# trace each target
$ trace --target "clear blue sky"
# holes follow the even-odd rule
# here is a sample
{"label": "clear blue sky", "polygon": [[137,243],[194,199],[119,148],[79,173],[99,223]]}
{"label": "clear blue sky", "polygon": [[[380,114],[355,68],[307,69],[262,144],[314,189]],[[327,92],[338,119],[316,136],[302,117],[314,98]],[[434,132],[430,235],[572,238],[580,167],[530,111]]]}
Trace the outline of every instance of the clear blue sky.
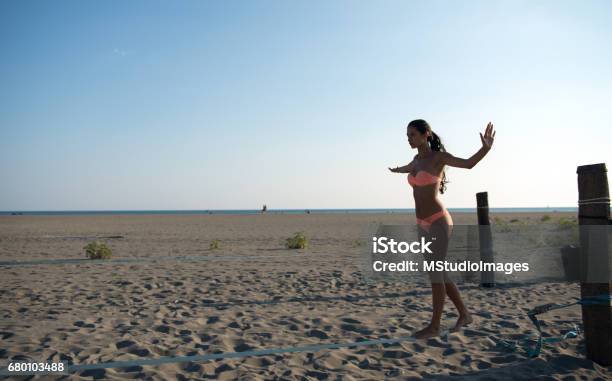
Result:
{"label": "clear blue sky", "polygon": [[448,192],[441,197],[447,207],[474,207],[476,191],[488,190],[492,207],[575,206],[577,197],[576,166],[604,162],[611,168],[612,112],[612,1],[192,1],[0,1],[0,177],[0,210],[185,209],[256,209],[265,203],[271,208],[412,208],[415,204],[404,174],[389,174],[387,167],[407,164],[415,154],[406,141],[405,126],[411,119],[426,118],[454,156],[469,157],[480,148],[479,134],[491,120],[498,131],[492,152],[472,170],[449,168]]}

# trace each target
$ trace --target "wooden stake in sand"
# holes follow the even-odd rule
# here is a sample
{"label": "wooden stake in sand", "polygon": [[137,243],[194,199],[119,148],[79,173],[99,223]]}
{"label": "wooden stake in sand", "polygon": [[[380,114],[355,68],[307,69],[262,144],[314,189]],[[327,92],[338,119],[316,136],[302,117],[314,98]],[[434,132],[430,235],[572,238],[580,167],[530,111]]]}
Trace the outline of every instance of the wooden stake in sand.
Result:
{"label": "wooden stake in sand", "polygon": [[[479,230],[480,258],[484,263],[490,263],[494,262],[492,243],[492,235],[490,225],[489,217],[488,196],[488,192],[480,192],[476,194],[477,202],[477,210]],[[494,287],[495,283],[493,271],[481,271],[481,287]]]}
{"label": "wooden stake in sand", "polygon": [[[609,192],[606,167],[604,163],[589,165],[579,166],[577,170],[578,177],[580,238],[581,254],[580,266],[581,282],[581,296],[583,300],[595,297],[609,297],[612,291],[612,285],[610,273],[612,259],[608,250],[608,236],[607,232],[610,216]],[[612,365],[612,307],[611,303],[601,304],[588,304],[582,304],[582,313],[586,342],[587,358],[604,366]],[[597,273],[596,278],[592,276],[594,269]]]}

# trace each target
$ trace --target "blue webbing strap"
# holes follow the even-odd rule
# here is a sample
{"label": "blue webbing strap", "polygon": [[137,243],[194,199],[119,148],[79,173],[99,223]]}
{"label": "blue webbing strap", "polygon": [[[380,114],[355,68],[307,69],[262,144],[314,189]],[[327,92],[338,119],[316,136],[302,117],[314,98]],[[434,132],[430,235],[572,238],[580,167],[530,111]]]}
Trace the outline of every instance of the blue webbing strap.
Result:
{"label": "blue webbing strap", "polygon": [[[154,358],[95,363],[89,364],[66,364],[66,369],[62,372],[55,372],[58,374],[68,374],[88,370],[115,368],[127,368],[136,366],[149,365],[153,366],[170,363],[178,363],[242,358],[247,357],[290,353],[307,352],[315,352],[327,349],[352,348],[377,345],[381,344],[386,345],[397,344],[403,342],[413,342],[417,340],[413,336],[396,338],[365,340],[353,342],[321,344],[317,344],[301,346],[262,349],[260,350],[250,350],[239,352],[225,352],[200,355],[178,356],[170,356]],[[21,375],[34,374],[31,372],[23,372],[17,373],[2,369],[0,372],[0,376],[11,375]],[[449,332],[444,329],[439,336],[446,340]]]}
{"label": "blue webbing strap", "polygon": [[[525,339],[518,341],[498,340],[499,344],[513,350],[517,350],[520,342],[523,342],[522,346],[528,357],[532,358],[540,355],[543,343],[550,343],[559,342],[571,338],[577,338],[580,332],[577,326],[574,324],[574,330],[568,332],[561,337],[545,338],[542,337],[542,332],[540,323],[536,316],[550,311],[564,308],[579,304],[588,305],[610,305],[612,302],[612,295],[607,295],[603,294],[596,296],[583,298],[575,302],[566,304],[557,304],[551,303],[538,306],[527,312],[529,318],[537,329],[537,339]],[[533,341],[537,342],[533,348],[529,343]]]}
{"label": "blue webbing strap", "polygon": [[[367,340],[348,343],[317,344],[298,347],[289,347],[226,353],[216,353],[203,355],[181,356],[170,356],[157,358],[87,364],[67,364],[67,369],[62,374],[94,369],[117,368],[123,368],[142,365],[158,365],[166,363],[174,363],[248,357],[287,353],[306,352],[314,352],[326,349],[350,348],[380,344],[396,344],[402,342],[412,342],[417,340],[413,337],[401,337],[393,339],[383,339]],[[538,330],[538,336],[535,347],[531,349],[529,344],[523,346],[529,357],[535,357],[539,355],[543,343],[558,342],[570,338],[578,337],[578,329],[569,332],[559,338],[542,338],[541,328],[536,315],[578,304],[592,305],[596,304],[609,305],[612,301],[612,295],[600,295],[594,297],[584,298],[576,302],[564,305],[548,304],[538,306],[531,310],[527,314]],[[499,340],[499,343],[515,351],[518,345],[516,341]],[[0,375],[16,375],[2,368]],[[449,332],[445,331],[440,336],[445,337]]]}

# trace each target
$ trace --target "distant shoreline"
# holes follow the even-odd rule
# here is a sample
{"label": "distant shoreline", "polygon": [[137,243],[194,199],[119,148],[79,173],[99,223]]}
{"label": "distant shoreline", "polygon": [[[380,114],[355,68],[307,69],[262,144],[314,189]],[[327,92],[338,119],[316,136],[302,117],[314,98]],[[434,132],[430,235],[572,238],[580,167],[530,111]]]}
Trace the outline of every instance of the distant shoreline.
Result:
{"label": "distant shoreline", "polygon": [[[221,215],[253,215],[262,214],[262,210],[214,210],[209,210],[87,210],[65,211],[0,211],[0,215],[67,215],[178,215],[208,215],[212,214]],[[409,209],[268,209],[264,214],[332,214],[393,213],[399,214],[403,213],[410,214],[416,211],[411,208]],[[535,213],[578,212],[578,207],[534,207],[530,208],[489,208],[490,213]],[[476,213],[476,208],[448,208],[449,212],[454,213]]]}

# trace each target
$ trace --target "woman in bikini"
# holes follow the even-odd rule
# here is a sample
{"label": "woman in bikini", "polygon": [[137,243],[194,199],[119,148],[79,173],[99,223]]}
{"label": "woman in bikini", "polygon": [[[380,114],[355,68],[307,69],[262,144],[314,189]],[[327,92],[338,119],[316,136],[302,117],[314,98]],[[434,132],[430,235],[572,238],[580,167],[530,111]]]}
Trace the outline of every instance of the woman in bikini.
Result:
{"label": "woman in bikini", "polygon": [[[431,242],[432,260],[444,260],[453,226],[452,218],[437,196],[439,192],[444,193],[446,180],[444,169],[445,165],[454,167],[472,169],[488,152],[492,146],[495,134],[492,123],[488,123],[484,135],[480,133],[482,148],[468,159],[457,158],[446,151],[438,135],[434,133],[426,120],[418,119],[410,122],[407,127],[407,135],[410,146],[418,149],[418,153],[410,163],[402,167],[388,168],[393,173],[409,173],[408,182],[413,188],[416,217],[419,232],[419,236],[424,236]],[[433,312],[431,322],[428,326],[415,334],[416,338],[423,339],[439,335],[441,317],[447,294],[458,310],[459,317],[453,331],[458,330],[472,322],[472,317],[462,300],[457,287],[444,272],[429,273],[431,281],[433,304]],[[430,239],[436,237],[435,241]]]}

